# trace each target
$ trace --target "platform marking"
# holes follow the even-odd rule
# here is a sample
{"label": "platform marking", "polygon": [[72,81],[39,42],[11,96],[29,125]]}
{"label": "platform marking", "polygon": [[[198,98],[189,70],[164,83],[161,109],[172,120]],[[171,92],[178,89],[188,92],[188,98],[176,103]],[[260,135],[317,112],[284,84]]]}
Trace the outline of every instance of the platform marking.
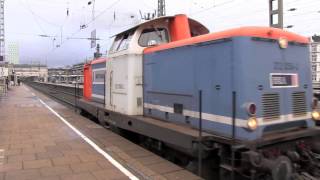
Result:
{"label": "platform marking", "polygon": [[70,128],[77,134],[85,141],[90,145],[99,153],[102,155],[111,163],[123,173],[127,176],[132,180],[137,180],[139,179],[123,166],[118,162],[114,159],[107,153],[103,150],[96,144],[90,139],[82,133],[77,129],[61,116],[54,110],[52,108],[39,98],[39,101],[48,109],[55,115]]}

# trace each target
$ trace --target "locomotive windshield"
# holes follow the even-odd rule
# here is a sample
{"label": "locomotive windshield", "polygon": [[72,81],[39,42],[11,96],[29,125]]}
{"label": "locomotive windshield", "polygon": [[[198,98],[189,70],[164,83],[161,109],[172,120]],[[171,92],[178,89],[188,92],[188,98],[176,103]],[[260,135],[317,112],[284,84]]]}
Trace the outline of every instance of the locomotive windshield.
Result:
{"label": "locomotive windshield", "polygon": [[155,44],[153,45],[157,44],[157,45],[169,42],[169,39],[167,30],[164,28],[152,28],[148,29],[145,29],[143,30],[138,42],[140,46],[145,47],[150,46],[150,42],[152,42],[152,40]]}
{"label": "locomotive windshield", "polygon": [[127,33],[117,35],[117,36],[114,41],[110,49],[110,53],[112,53],[125,50],[128,49],[129,45],[130,42],[134,33],[134,31],[130,31],[132,32],[125,32]]}

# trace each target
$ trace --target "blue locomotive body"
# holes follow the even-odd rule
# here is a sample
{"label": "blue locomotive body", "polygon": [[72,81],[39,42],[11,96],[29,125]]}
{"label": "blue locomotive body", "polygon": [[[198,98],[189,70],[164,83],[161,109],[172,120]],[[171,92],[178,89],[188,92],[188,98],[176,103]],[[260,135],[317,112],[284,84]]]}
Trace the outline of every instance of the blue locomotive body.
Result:
{"label": "blue locomotive body", "polygon": [[100,58],[102,59],[95,60],[91,63],[92,71],[92,101],[103,104],[105,100],[104,95],[105,97],[105,81],[106,63],[106,59]]}
{"label": "blue locomotive body", "polygon": [[[312,92],[311,75],[308,60],[309,56],[308,47],[302,44],[290,43],[287,48],[281,48],[277,40],[248,37],[232,37],[158,51],[144,55],[144,115],[164,120],[183,124],[198,128],[199,122],[199,100],[198,92],[202,90],[202,107],[203,131],[222,136],[235,138],[241,140],[256,140],[270,132],[295,128],[311,127],[315,126],[314,122],[311,117],[311,105],[306,102],[311,102]],[[247,128],[247,121],[252,115],[257,119],[258,127],[253,131]],[[247,109],[247,104],[255,104],[257,112],[249,116]],[[235,95],[235,101],[232,100]]]}

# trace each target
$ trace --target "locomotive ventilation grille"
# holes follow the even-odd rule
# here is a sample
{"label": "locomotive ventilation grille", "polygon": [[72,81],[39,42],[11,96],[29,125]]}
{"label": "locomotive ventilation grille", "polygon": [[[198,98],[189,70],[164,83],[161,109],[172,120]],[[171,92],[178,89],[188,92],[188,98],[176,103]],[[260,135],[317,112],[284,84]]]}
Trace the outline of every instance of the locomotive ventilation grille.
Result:
{"label": "locomotive ventilation grille", "polygon": [[265,94],[262,96],[263,114],[263,119],[268,121],[269,120],[275,120],[280,118],[280,99],[279,94],[275,93],[268,93],[270,94]]}
{"label": "locomotive ventilation grille", "polygon": [[292,93],[292,107],[293,115],[296,116],[305,116],[307,113],[307,109],[305,93],[303,92],[296,92]]}

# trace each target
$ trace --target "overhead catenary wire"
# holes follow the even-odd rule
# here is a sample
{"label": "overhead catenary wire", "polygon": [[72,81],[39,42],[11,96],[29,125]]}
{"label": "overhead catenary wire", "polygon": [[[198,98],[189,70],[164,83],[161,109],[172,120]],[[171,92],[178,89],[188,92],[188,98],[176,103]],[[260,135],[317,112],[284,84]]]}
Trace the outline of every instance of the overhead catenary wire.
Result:
{"label": "overhead catenary wire", "polygon": [[231,3],[235,1],[236,0],[230,0],[228,1],[223,3],[217,4],[215,4],[209,7],[202,10],[200,10],[196,12],[190,14],[191,16],[203,13],[217,7],[223,6]]}
{"label": "overhead catenary wire", "polygon": [[31,9],[32,14],[39,19],[48,24],[54,26],[58,26],[58,25],[49,21],[37,14],[33,11]]}
{"label": "overhead catenary wire", "polygon": [[287,2],[285,3],[285,7],[290,7],[296,5],[294,6],[302,7],[306,5],[309,5],[314,3],[316,1],[312,0],[307,1],[309,0],[302,0],[304,1],[300,0],[299,1],[295,1]]}
{"label": "overhead catenary wire", "polygon": [[[141,0],[143,5],[149,9],[153,9],[152,10],[156,9],[156,7],[154,7],[147,3],[146,2],[145,0]],[[151,0],[147,1],[149,2]],[[156,3],[155,1],[154,3]]]}
{"label": "overhead catenary wire", "polygon": [[[94,22],[105,13],[119,3],[122,0],[116,0],[116,1],[111,4],[111,5],[106,8],[96,16],[90,21],[84,25],[86,25],[86,27]],[[70,35],[67,37],[72,38],[77,34],[82,31],[82,29],[78,29],[78,30],[74,32]],[[68,41],[70,39],[66,39],[62,41],[59,47],[61,47],[64,43]],[[47,56],[51,53],[55,51],[58,47],[54,47],[50,52],[49,51]]]}
{"label": "overhead catenary wire", "polygon": [[41,31],[45,34],[46,34],[46,32],[40,23],[37,19],[36,17],[37,17],[34,12],[27,3],[27,1],[28,0],[25,0],[26,2],[25,4],[22,0],[19,0],[21,3],[22,4],[24,5],[25,9],[27,9],[28,12],[29,10],[29,14],[30,12],[35,22]]}
{"label": "overhead catenary wire", "polygon": [[[208,12],[204,13],[202,13],[208,15],[209,12],[214,12],[218,15],[212,15],[213,18],[210,24],[211,27],[213,21],[214,27],[216,27],[217,23],[218,23],[220,27],[223,26],[229,26],[233,27],[237,25],[245,25],[247,24],[243,22],[248,22],[248,20],[257,19],[249,22],[256,22],[253,24],[257,24],[266,25],[267,23],[267,14],[268,10],[267,5],[263,8],[251,11],[246,9],[245,8],[242,12],[240,6],[242,6],[242,4],[248,4],[246,0],[246,3],[235,5],[232,3],[227,7],[228,9],[237,8],[237,11],[231,11],[231,14],[225,15],[225,13],[221,13],[224,15],[220,15],[222,10],[222,9],[226,9],[226,7],[215,7],[217,8],[210,7],[206,9],[203,10]],[[304,1],[302,7],[303,8],[297,7],[298,11],[297,12],[302,12],[297,14],[296,13],[296,11],[292,12],[287,11],[285,14],[286,17],[303,17],[309,15],[318,13],[318,10],[313,10],[306,12],[310,6],[310,9],[314,9],[311,7],[319,7],[314,2],[310,1],[308,2]],[[191,13],[190,12],[191,16],[198,18],[202,15],[201,10],[199,14]],[[261,13],[266,13],[266,15],[260,17],[258,22],[257,18],[257,14],[263,14]],[[291,2],[289,7],[296,7],[295,3]],[[224,23],[224,22],[228,21],[228,24]],[[298,3],[300,2],[298,1],[294,1]],[[253,6],[256,7],[260,7],[258,6]],[[286,7],[286,9],[290,9],[288,8]],[[237,17],[241,16],[241,18]],[[257,3],[259,2],[254,2]]]}
{"label": "overhead catenary wire", "polygon": [[[243,15],[244,11],[245,12],[251,13],[249,14],[252,15],[252,13],[261,12],[268,8],[255,9],[257,10],[251,11],[246,10],[248,9],[243,9],[243,11],[241,11],[241,6],[246,5],[242,3],[243,4],[237,5],[239,4],[234,5],[234,3],[238,3],[241,1],[235,1],[229,0],[229,1],[222,3],[216,5],[205,9],[204,10],[200,10],[194,13],[190,13],[189,16],[198,18],[202,16],[202,14],[204,15],[208,15],[209,12],[217,12],[221,11],[221,8],[225,8],[226,5],[232,6],[233,7],[228,7],[229,9],[236,8],[239,10],[237,11],[231,11],[231,12],[227,14],[223,13],[223,15],[218,14],[213,16],[211,16],[215,18],[213,20],[219,19],[221,21],[225,21],[225,18],[239,17],[239,14]],[[252,1],[254,0],[250,0]],[[191,11],[190,9],[189,11]],[[204,13],[205,12],[207,13]]]}

